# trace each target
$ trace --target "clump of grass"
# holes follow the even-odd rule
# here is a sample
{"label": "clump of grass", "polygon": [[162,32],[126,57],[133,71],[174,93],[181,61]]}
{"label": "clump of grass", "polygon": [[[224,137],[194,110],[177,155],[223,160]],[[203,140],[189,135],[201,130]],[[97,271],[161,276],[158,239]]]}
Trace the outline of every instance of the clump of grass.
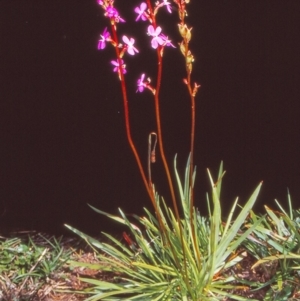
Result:
{"label": "clump of grass", "polygon": [[[281,212],[274,211],[266,207],[267,215],[258,216],[251,210],[257,198],[261,185],[260,183],[239,213],[236,200],[225,223],[221,221],[221,212],[220,197],[223,171],[221,164],[218,179],[215,183],[210,176],[212,187],[212,196],[209,200],[210,208],[208,218],[202,216],[197,209],[193,208],[193,226],[196,232],[194,237],[190,225],[189,191],[188,186],[189,164],[187,164],[185,182],[182,186],[177,173],[183,217],[180,221],[183,231],[183,246],[178,223],[172,211],[157,194],[157,201],[161,216],[166,227],[169,241],[165,241],[159,227],[159,223],[156,216],[146,209],[144,217],[134,216],[135,222],[129,220],[120,208],[120,217],[109,214],[90,206],[94,210],[128,227],[125,238],[128,244],[123,243],[107,233],[102,233],[111,243],[105,243],[95,239],[68,225],[66,226],[85,240],[95,250],[99,262],[95,264],[88,264],[78,261],[69,261],[71,267],[87,267],[92,269],[112,272],[115,276],[108,281],[83,277],[79,279],[93,286],[81,292],[89,295],[86,301],[105,300],[240,300],[295,300],[299,295],[300,279],[299,211],[292,211],[290,202],[290,212],[288,216],[280,206]],[[240,266],[245,266],[244,261],[249,262],[249,258],[253,258],[245,271]]]}
{"label": "clump of grass", "polygon": [[40,244],[35,243],[31,236],[26,240],[19,238],[2,238],[0,244],[0,300],[33,300],[33,298],[52,275],[60,269],[70,258],[71,250],[66,250],[60,245],[60,240],[53,237],[49,239],[38,233]]}
{"label": "clump of grass", "polygon": [[[217,300],[228,297],[238,300],[247,300],[228,292],[233,289],[242,291],[247,286],[230,284],[236,279],[232,276],[226,276],[225,271],[242,260],[243,256],[237,251],[239,247],[262,221],[263,217],[258,219],[245,231],[241,233],[240,229],[254,204],[260,189],[261,183],[256,189],[234,221],[231,219],[236,210],[236,201],[226,223],[222,223],[221,218],[220,196],[223,170],[221,164],[218,181],[214,182],[211,177],[212,191],[211,201],[213,208],[208,219],[202,216],[196,208],[191,209],[193,213],[191,217],[189,182],[189,163],[187,166],[183,186],[176,172],[181,198],[181,203],[183,218],[178,222],[172,211],[156,193],[156,199],[161,219],[165,226],[166,232],[162,233],[160,229],[160,224],[156,216],[145,208],[146,216],[142,217],[135,216],[139,226],[129,221],[123,211],[119,209],[121,217],[114,216],[92,207],[95,211],[127,226],[133,242],[126,246],[107,233],[103,234],[112,242],[109,244],[100,242],[70,226],[66,226],[80,236],[96,250],[100,263],[88,266],[100,270],[108,270],[121,275],[114,278],[114,283],[85,278],[80,279],[94,286],[92,291],[89,287],[87,293],[94,295],[85,300]],[[72,261],[70,265],[81,266],[86,264]],[[183,240],[180,233],[179,224],[181,224]]]}

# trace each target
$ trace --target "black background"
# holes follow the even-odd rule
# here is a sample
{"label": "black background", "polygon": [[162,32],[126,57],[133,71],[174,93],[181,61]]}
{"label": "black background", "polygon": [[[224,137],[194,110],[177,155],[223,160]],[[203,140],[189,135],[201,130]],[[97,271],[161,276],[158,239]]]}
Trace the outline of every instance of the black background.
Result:
{"label": "black background", "polygon": [[[1,0],[0,5],[0,32],[1,36],[0,57],[1,68],[0,135],[1,152],[0,165],[0,232],[29,229],[54,233],[67,233],[62,224],[67,223],[91,234],[97,234],[101,231],[119,231],[114,222],[93,212],[86,204],[89,203],[100,209],[116,214],[118,206],[128,213],[144,214],[142,208],[151,206],[133,156],[126,140],[121,93],[118,79],[110,64],[110,60],[115,59],[113,48],[109,45],[102,51],[97,51],[97,41],[104,28],[109,25],[96,1]],[[197,97],[197,108],[195,162],[197,166],[196,205],[206,214],[205,192],[209,190],[207,167],[216,175],[220,161],[224,160],[226,174],[223,187],[222,204],[225,215],[236,196],[244,203],[261,180],[265,182],[255,208],[262,212],[265,204],[275,208],[274,198],[286,207],[286,192],[289,187],[295,209],[300,207],[299,177],[300,163],[299,157],[300,41],[300,5],[298,1],[209,1],[191,0],[187,22],[193,29],[191,48],[195,57],[193,79],[202,85]],[[127,23],[119,25],[119,35],[134,36],[140,53],[134,57],[124,56],[128,72],[126,76],[133,138],[140,153],[142,161],[146,163],[148,134],[155,129],[153,100],[149,92],[136,94],[136,81],[143,72],[155,80],[156,63],[155,56],[146,33],[147,23],[135,23],[133,9],[140,1],[119,1],[114,3]],[[166,151],[171,167],[175,153],[182,176],[189,150],[189,101],[182,79],[184,75],[183,60],[178,49],[166,48],[164,58],[164,69],[161,99],[162,123]],[[176,10],[171,16],[162,8],[157,21],[176,46],[179,41]],[[159,192],[169,201],[168,191],[160,159],[153,171],[153,179]]]}

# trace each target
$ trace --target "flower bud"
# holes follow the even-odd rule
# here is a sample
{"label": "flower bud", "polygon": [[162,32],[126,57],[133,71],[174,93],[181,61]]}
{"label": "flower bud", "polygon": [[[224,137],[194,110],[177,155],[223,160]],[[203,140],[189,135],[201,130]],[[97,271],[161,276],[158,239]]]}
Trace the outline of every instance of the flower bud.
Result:
{"label": "flower bud", "polygon": [[195,97],[199,88],[202,86],[200,85],[199,85],[196,83],[194,83],[194,87],[192,92],[192,96]]}
{"label": "flower bud", "polygon": [[193,63],[194,59],[194,58],[190,50],[189,50],[186,57],[186,63],[189,64]]}
{"label": "flower bud", "polygon": [[178,24],[180,34],[188,43],[191,39],[191,32],[192,28],[189,29],[186,24]]}
{"label": "flower bud", "polygon": [[183,37],[185,32],[184,29],[184,25],[182,24],[178,24],[179,31],[181,36]]}
{"label": "flower bud", "polygon": [[193,55],[192,55],[190,50],[189,50],[186,57],[186,65],[189,72],[190,74],[192,71],[192,64],[194,60],[194,59]]}
{"label": "flower bud", "polygon": [[183,55],[186,56],[187,48],[183,41],[180,43],[180,49]]}
{"label": "flower bud", "polygon": [[189,41],[190,43],[191,37],[191,32],[192,28],[188,29],[187,28],[186,36],[185,37],[188,43]]}

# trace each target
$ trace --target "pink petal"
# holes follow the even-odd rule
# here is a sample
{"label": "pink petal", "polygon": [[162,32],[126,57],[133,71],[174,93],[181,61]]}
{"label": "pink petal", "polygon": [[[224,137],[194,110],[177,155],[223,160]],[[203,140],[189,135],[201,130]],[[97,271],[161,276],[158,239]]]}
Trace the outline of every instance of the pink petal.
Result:
{"label": "pink petal", "polygon": [[155,31],[153,26],[151,25],[149,25],[148,28],[148,32],[152,37],[154,35]]}
{"label": "pink petal", "polygon": [[148,5],[144,2],[142,2],[140,6],[141,10],[144,11],[146,10],[147,6]]}
{"label": "pink petal", "polygon": [[129,44],[129,40],[127,36],[124,35],[122,38],[122,39],[125,44]]}
{"label": "pink petal", "polygon": [[116,61],[111,61],[111,64],[115,66],[119,66],[119,63]]}
{"label": "pink petal", "polygon": [[158,26],[155,31],[155,34],[158,35],[160,34],[162,30],[160,26]]}

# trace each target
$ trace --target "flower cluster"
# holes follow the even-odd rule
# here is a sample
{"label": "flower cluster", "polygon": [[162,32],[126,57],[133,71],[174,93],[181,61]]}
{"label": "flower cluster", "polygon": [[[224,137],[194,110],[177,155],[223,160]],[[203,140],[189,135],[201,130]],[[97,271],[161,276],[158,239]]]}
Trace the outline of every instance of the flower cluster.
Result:
{"label": "flower cluster", "polygon": [[[152,36],[151,44],[152,48],[157,49],[159,45],[160,46],[170,46],[175,48],[175,47],[168,38],[168,37],[161,33],[162,30],[160,26],[154,27],[153,25],[149,25],[148,27],[148,31],[147,32],[149,36]],[[136,21],[137,21],[141,19],[143,21],[150,20],[151,23],[153,23],[148,12],[147,8],[147,4],[144,2],[142,2],[139,7],[138,5],[134,10],[137,15]],[[155,11],[157,12],[158,9],[164,6],[166,6],[169,13],[172,13],[171,7],[171,3],[166,0],[161,1],[163,2],[157,2],[156,4]]]}
{"label": "flower cluster", "polygon": [[162,30],[160,26],[156,27],[156,29],[152,26],[154,25],[149,25],[148,28],[148,35],[151,36],[152,36],[151,44],[152,48],[157,49],[158,46],[172,46],[174,49],[175,47],[168,38],[168,37],[161,33]]}
{"label": "flower cluster", "polygon": [[105,14],[104,15],[109,18],[113,21],[117,23],[120,22],[124,22],[126,21],[122,18],[120,16],[116,8],[113,6],[114,2],[113,0],[98,0],[98,4],[102,6],[105,12]]}
{"label": "flower cluster", "polygon": [[[143,2],[138,6],[134,8],[134,11],[137,15],[135,22],[140,20],[145,21],[149,20],[150,24],[147,29],[147,35],[151,37],[151,47],[154,49],[158,49],[162,51],[165,46],[175,48],[168,36],[164,35],[160,26],[156,26],[155,15],[160,7],[166,7],[167,11],[171,14],[171,4],[168,0],[156,1],[154,12],[152,15],[145,2]],[[113,66],[113,71],[119,73],[119,78],[121,79],[120,74],[126,74],[126,66],[122,58],[126,51],[129,55],[134,55],[140,51],[134,46],[135,42],[134,38],[123,35],[122,40],[124,44],[122,44],[114,40],[106,27],[100,37],[98,44],[98,49],[101,50],[105,48],[107,43],[111,43],[115,47],[121,48],[121,52],[117,52],[118,59],[111,61]],[[119,22],[125,22],[124,18],[121,18],[118,11],[114,6],[114,0],[97,0],[98,4],[101,5],[104,10],[104,15],[110,19],[112,27]],[[137,83],[138,89],[139,92],[143,92],[144,88],[148,88],[153,91],[155,90],[149,86],[149,82],[144,82],[144,73]]]}

